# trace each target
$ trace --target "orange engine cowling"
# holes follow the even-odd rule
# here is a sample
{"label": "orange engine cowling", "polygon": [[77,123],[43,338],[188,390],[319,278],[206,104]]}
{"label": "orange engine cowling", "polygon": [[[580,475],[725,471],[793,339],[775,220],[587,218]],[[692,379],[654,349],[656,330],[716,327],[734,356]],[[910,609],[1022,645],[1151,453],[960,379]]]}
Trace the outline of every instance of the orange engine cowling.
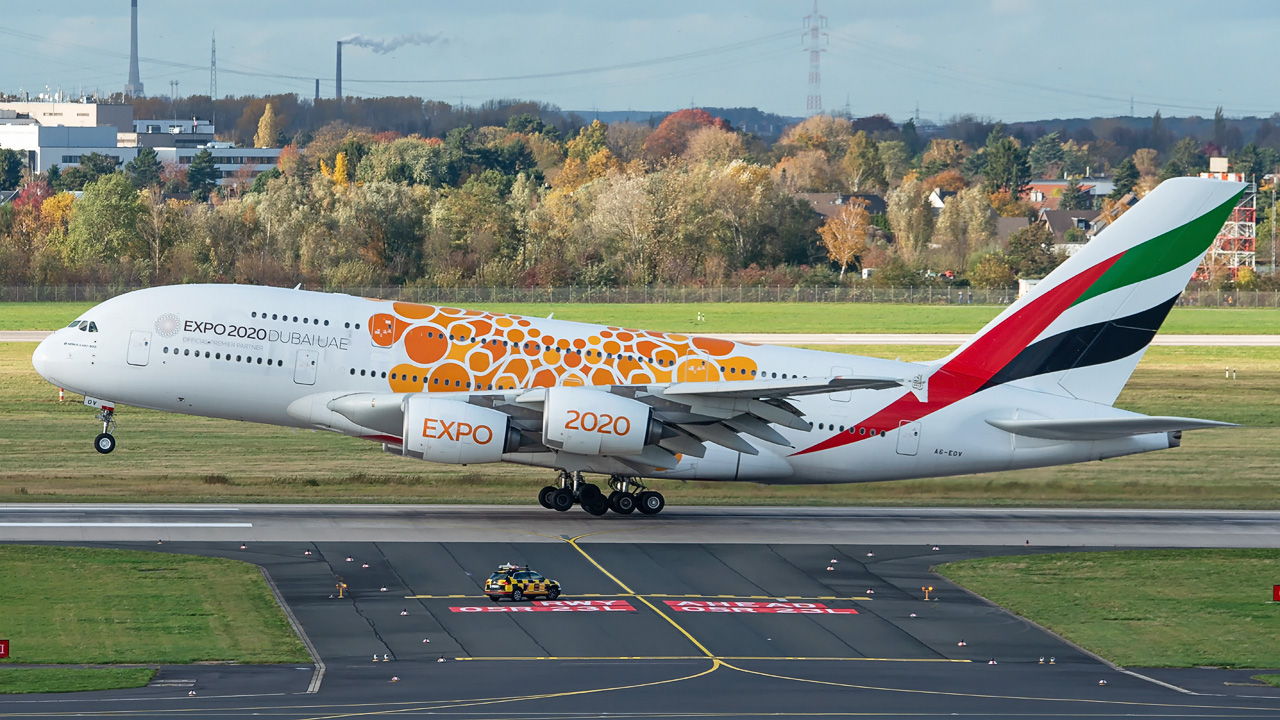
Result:
{"label": "orange engine cowling", "polygon": [[653,409],[646,404],[614,394],[586,388],[561,386],[546,389],[543,419],[543,443],[551,448],[577,454],[626,456],[640,454],[646,445],[653,444],[662,436],[662,425],[653,420]]}
{"label": "orange engine cowling", "polygon": [[520,445],[520,432],[511,426],[511,417],[502,412],[462,402],[423,395],[410,395],[404,403],[403,454],[431,462],[461,464],[499,462],[504,453],[513,451]]}

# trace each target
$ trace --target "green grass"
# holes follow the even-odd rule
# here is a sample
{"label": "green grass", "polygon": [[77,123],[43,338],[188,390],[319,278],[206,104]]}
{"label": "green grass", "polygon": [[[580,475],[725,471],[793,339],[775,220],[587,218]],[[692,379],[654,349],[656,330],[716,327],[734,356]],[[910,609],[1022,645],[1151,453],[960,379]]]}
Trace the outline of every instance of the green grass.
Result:
{"label": "green grass", "polygon": [[9,671],[3,664],[177,664],[201,661],[233,661],[241,663],[279,663],[310,662],[310,658],[271,593],[257,567],[239,561],[153,552],[41,546],[0,545],[0,633],[10,640],[10,659],[0,662],[0,676]]}
{"label": "green grass", "polygon": [[[948,306],[854,303],[574,304],[505,304],[472,304],[477,309],[542,317],[552,314],[558,319],[676,332],[735,333],[770,332],[823,333],[966,333],[975,332],[1003,309],[995,306]],[[1280,334],[1280,309],[1196,308],[1175,307],[1161,331],[1168,334]],[[0,303],[0,330],[50,330],[65,326],[95,304],[76,302],[35,302],[31,303]],[[704,314],[705,321],[697,321],[698,313]]]}
{"label": "green grass", "polygon": [[0,694],[27,693],[51,693],[110,690],[145,686],[157,672],[154,668],[8,668],[0,666]]}
{"label": "green grass", "polygon": [[1252,676],[1252,678],[1266,683],[1275,687],[1280,687],[1280,675],[1270,674],[1264,674]]}
{"label": "green grass", "polygon": [[1280,668],[1280,605],[1269,604],[1271,585],[1280,574],[1280,549],[1178,549],[985,558],[944,565],[938,569],[944,576],[1005,607],[1124,667],[1203,667]]}
{"label": "green grass", "polygon": [[[427,463],[383,453],[377,445],[337,435],[124,408],[118,412],[118,450],[104,457],[90,448],[98,427],[76,395],[59,405],[56,391],[30,369],[31,343],[0,343],[0,502],[239,502],[532,503],[534,490],[552,478],[552,471],[501,464],[462,467]],[[1251,424],[1243,430],[1188,432],[1180,449],[1088,464],[951,478],[827,486],[765,486],[749,483],[653,481],[671,502],[681,504],[908,505],[1280,508],[1280,393],[1280,348],[1151,348],[1120,399],[1119,406],[1153,414],[1190,415]],[[845,348],[881,357],[915,359],[940,357],[947,347],[869,347]],[[1222,367],[1238,367],[1239,380],[1223,380]]]}

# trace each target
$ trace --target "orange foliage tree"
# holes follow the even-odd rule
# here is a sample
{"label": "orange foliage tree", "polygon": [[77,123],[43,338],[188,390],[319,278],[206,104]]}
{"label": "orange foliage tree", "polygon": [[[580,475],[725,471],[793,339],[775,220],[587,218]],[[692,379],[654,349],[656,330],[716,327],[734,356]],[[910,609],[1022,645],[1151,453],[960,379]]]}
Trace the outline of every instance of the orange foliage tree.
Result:
{"label": "orange foliage tree", "polygon": [[646,160],[655,161],[668,157],[682,155],[687,148],[690,134],[694,131],[703,127],[716,127],[726,131],[731,129],[729,123],[721,118],[715,118],[702,109],[686,109],[675,112],[666,117],[646,140],[643,153]]}

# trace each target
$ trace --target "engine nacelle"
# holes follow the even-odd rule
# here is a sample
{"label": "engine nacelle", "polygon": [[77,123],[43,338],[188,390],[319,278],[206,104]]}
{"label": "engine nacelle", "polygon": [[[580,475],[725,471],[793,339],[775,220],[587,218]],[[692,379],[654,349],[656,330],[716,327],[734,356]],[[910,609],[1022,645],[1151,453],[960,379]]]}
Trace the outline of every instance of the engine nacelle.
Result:
{"label": "engine nacelle", "polygon": [[545,399],[543,423],[543,443],[549,447],[576,454],[625,456],[639,454],[646,445],[656,443],[661,437],[662,425],[652,419],[653,412],[651,407],[641,402],[609,393],[582,387],[561,387],[547,388]]}
{"label": "engine nacelle", "polygon": [[404,401],[403,454],[432,462],[455,464],[488,463],[500,461],[503,453],[513,451],[520,445],[520,432],[511,427],[511,417],[502,412],[458,401],[412,394]]}

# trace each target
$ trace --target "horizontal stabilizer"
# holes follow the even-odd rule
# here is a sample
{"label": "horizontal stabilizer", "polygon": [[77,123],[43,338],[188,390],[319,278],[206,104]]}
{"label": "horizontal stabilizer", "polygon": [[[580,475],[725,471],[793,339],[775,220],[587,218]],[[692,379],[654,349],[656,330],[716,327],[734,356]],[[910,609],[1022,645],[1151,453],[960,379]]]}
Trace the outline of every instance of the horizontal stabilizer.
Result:
{"label": "horizontal stabilizer", "polygon": [[1012,434],[1035,438],[1070,441],[1083,441],[1104,440],[1145,434],[1225,427],[1239,427],[1235,424],[1202,419],[1166,416],[1134,416],[1126,417],[1069,419],[1053,420],[1048,419],[1020,420],[987,419],[988,424]]}

